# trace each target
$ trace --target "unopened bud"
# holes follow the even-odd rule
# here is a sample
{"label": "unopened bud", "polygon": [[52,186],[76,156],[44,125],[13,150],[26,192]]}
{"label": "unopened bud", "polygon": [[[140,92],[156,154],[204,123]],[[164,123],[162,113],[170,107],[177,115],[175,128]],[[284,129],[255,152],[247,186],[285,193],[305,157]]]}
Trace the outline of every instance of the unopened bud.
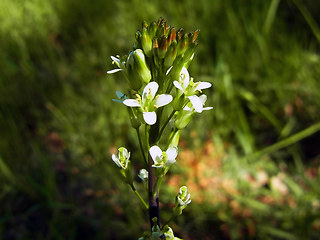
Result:
{"label": "unopened bud", "polygon": [[151,39],[151,40],[155,37],[157,29],[157,24],[154,20],[149,26],[148,28],[148,32]]}
{"label": "unopened bud", "polygon": [[142,28],[148,28],[148,25],[146,21],[144,20],[142,23]]}
{"label": "unopened bud", "polygon": [[159,27],[161,23],[166,22],[164,18],[162,17],[160,17],[157,22],[157,27]]}
{"label": "unopened bud", "polygon": [[172,41],[176,40],[176,31],[174,27],[173,26],[170,30],[170,32],[168,36],[168,43],[169,45],[173,42]]}
{"label": "unopened bud", "polygon": [[164,31],[164,35],[168,36],[168,35],[170,31],[170,26],[166,25],[165,26]]}
{"label": "unopened bud", "polygon": [[187,49],[188,45],[188,36],[189,35],[185,34],[178,43],[178,55],[183,55]]}
{"label": "unopened bud", "polygon": [[164,64],[167,68],[171,66],[176,58],[177,54],[177,44],[176,40],[174,40],[169,47],[165,56],[164,63]]}
{"label": "unopened bud", "polygon": [[185,29],[181,28],[177,30],[179,31],[176,32],[176,39],[178,43],[182,38],[183,34],[183,30]]}
{"label": "unopened bud", "polygon": [[158,52],[158,57],[160,58],[164,58],[167,51],[168,46],[167,42],[167,38],[168,37],[164,36],[160,39],[159,51]]}
{"label": "unopened bud", "polygon": [[189,66],[191,61],[192,61],[195,51],[198,45],[198,42],[196,42],[189,44],[189,45],[183,56],[183,61],[185,62],[185,66]]}
{"label": "unopened bud", "polygon": [[156,56],[158,56],[159,46],[158,39],[155,37],[153,40],[152,45],[153,43],[153,54]]}
{"label": "unopened bud", "polygon": [[152,54],[152,41],[149,35],[147,28],[143,28],[142,32],[141,41],[141,45],[147,57],[150,57]]}
{"label": "unopened bud", "polygon": [[164,35],[165,33],[165,29],[166,25],[165,27],[165,22],[163,22],[158,26],[157,35],[159,37],[160,37]]}
{"label": "unopened bud", "polygon": [[134,90],[138,90],[142,87],[142,82],[147,83],[151,80],[151,73],[146,63],[144,54],[142,50],[141,49],[137,49],[135,50],[129,54],[127,61],[127,65],[128,73],[129,80]]}
{"label": "unopened bud", "polygon": [[196,30],[192,33],[191,43],[192,42],[193,44],[196,40],[200,32],[200,30],[198,29]]}

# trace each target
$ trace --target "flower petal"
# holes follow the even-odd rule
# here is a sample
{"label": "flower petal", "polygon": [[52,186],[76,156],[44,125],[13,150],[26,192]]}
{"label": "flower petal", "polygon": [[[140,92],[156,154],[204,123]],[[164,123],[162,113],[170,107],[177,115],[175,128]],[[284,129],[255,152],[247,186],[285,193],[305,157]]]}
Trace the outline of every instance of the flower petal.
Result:
{"label": "flower petal", "polygon": [[170,103],[173,99],[173,97],[171,95],[167,94],[160,94],[162,95],[158,95],[155,101],[154,105],[157,107],[161,107]]}
{"label": "flower petal", "polygon": [[140,104],[137,100],[133,99],[127,99],[123,101],[123,104],[127,105],[125,106],[134,107],[140,107]]}
{"label": "flower petal", "polygon": [[158,85],[156,82],[149,82],[145,87],[143,91],[142,96],[143,102],[150,93],[153,99],[157,91],[159,86]]}
{"label": "flower petal", "polygon": [[159,168],[163,168],[165,166],[163,164],[159,165],[154,164],[153,166],[152,164],[152,167]]}
{"label": "flower petal", "polygon": [[203,110],[203,103],[200,98],[200,97],[193,95],[194,96],[190,96],[188,97],[192,104],[194,109],[195,109],[196,112],[201,113]]}
{"label": "flower petal", "polygon": [[145,169],[140,169],[138,176],[141,180],[146,181],[148,178],[148,171]]}
{"label": "flower petal", "polygon": [[143,112],[143,117],[145,121],[148,125],[152,125],[155,124],[157,119],[156,114],[155,112]]}
{"label": "flower petal", "polygon": [[172,66],[167,70],[166,75],[168,75],[169,74],[172,68]]}
{"label": "flower petal", "polygon": [[183,67],[180,73],[180,77],[179,82],[184,84],[181,85],[183,85],[183,89],[186,89],[187,88],[189,84],[190,78],[188,71],[186,67]]}
{"label": "flower petal", "polygon": [[173,83],[175,87],[182,91],[184,91],[181,85],[178,81],[174,81]]}
{"label": "flower petal", "polygon": [[198,82],[196,87],[195,90],[199,90],[197,91],[204,89],[210,88],[212,85],[211,83],[207,82]]}
{"label": "flower petal", "polygon": [[170,166],[174,164],[176,161],[175,159],[168,159],[165,164],[166,166]]}
{"label": "flower petal", "polygon": [[152,146],[149,150],[151,156],[154,162],[154,163],[158,163],[156,162],[161,161],[162,151],[159,147],[155,145],[156,146]]}
{"label": "flower petal", "polygon": [[115,154],[112,154],[112,159],[117,166],[121,168],[123,168],[123,167],[120,162],[118,158],[117,158]]}
{"label": "flower petal", "polygon": [[204,94],[203,94],[199,97],[203,105],[204,105],[207,99],[207,96]]}
{"label": "flower petal", "polygon": [[113,57],[115,56],[110,56],[113,62],[114,61],[120,63],[120,62],[119,58]]}
{"label": "flower petal", "polygon": [[203,110],[204,111],[213,109],[213,107],[204,107]]}
{"label": "flower petal", "polygon": [[168,148],[166,152],[168,160],[167,161],[171,160],[175,160],[176,156],[177,158],[178,152],[178,151],[176,147],[172,147]]}
{"label": "flower petal", "polygon": [[110,74],[118,72],[124,70],[122,69],[113,69],[106,72],[109,74]]}

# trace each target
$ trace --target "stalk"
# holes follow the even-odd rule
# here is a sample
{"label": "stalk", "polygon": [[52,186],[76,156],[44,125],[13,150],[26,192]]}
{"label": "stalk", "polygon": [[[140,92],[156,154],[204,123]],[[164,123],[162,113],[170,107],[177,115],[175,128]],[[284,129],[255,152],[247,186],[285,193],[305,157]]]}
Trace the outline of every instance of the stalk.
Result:
{"label": "stalk", "polygon": [[[153,161],[149,153],[148,156],[148,187],[149,207],[149,214],[150,226],[152,230],[153,224],[153,223],[152,219],[157,218],[157,224],[160,228],[160,223],[159,204],[159,197],[158,188],[156,185],[157,180],[156,179],[154,168],[152,167],[153,163]],[[151,135],[158,135],[154,133],[158,131],[152,131],[152,129],[150,130],[150,127],[146,125],[146,138],[148,149],[150,149],[150,145],[153,145],[153,140],[150,144],[149,134],[149,130],[150,131],[154,134]],[[156,136],[151,136],[151,139],[156,139]]]}

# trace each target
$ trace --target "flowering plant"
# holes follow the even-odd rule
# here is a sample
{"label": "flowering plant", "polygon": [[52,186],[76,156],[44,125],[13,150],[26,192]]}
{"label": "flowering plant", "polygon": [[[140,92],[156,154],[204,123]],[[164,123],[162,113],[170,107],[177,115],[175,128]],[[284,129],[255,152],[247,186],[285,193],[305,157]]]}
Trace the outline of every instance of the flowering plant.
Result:
{"label": "flowering plant", "polygon": [[[200,95],[203,89],[211,88],[211,82],[194,82],[187,70],[193,58],[198,43],[197,38],[199,30],[183,35],[183,29],[178,30],[168,25],[164,19],[160,19],[149,24],[143,22],[142,29],[136,32],[136,42],[133,49],[126,57],[111,56],[112,62],[118,68],[108,71],[109,74],[121,72],[128,82],[129,90],[125,93],[117,91],[116,94],[119,100],[113,100],[120,103],[127,107],[132,127],[136,130],[142,157],[145,163],[145,168],[140,170],[138,176],[147,185],[148,193],[148,205],[134,186],[130,157],[130,153],[125,147],[120,147],[118,155],[112,155],[112,159],[118,167],[124,180],[132,189],[149,213],[151,231],[144,234],[140,239],[178,239],[168,225],[173,218],[181,214],[183,209],[191,202],[190,195],[186,186],[182,186],[177,196],[171,218],[161,228],[159,210],[159,189],[166,174],[175,162],[178,155],[178,144],[181,130],[185,128],[196,113],[212,109],[212,107],[204,107],[207,98],[205,94]],[[169,129],[168,141],[160,148],[165,129]]]}

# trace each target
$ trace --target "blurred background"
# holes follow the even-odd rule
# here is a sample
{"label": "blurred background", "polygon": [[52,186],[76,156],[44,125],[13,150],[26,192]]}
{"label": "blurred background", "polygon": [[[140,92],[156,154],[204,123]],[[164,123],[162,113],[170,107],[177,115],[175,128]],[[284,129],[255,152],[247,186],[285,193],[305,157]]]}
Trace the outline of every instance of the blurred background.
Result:
{"label": "blurred background", "polygon": [[[126,55],[132,48],[135,34],[144,19],[149,23],[163,16],[171,26],[182,27],[188,32],[200,28],[199,47],[189,71],[196,81],[210,81],[214,86],[206,92],[209,106],[213,106],[214,110],[203,113],[192,121],[182,135],[178,162],[167,177],[161,193],[161,216],[164,222],[168,218],[179,186],[188,185],[192,202],[172,225],[177,236],[186,239],[318,239],[320,228],[320,167],[320,114],[320,28],[320,1],[308,0],[217,0],[159,1],[130,0],[124,1],[90,0],[0,0],[0,235],[0,239],[40,239],[136,239],[149,229],[147,215],[134,195],[120,180],[116,166],[111,160],[111,154],[120,146],[125,146],[134,154],[139,154],[138,144],[124,108],[111,101],[116,91],[124,89],[126,83],[120,74],[107,75],[106,71],[112,69],[110,55]],[[137,162],[135,171],[142,167],[142,163]],[[142,184],[136,183],[137,187],[142,190]]]}

